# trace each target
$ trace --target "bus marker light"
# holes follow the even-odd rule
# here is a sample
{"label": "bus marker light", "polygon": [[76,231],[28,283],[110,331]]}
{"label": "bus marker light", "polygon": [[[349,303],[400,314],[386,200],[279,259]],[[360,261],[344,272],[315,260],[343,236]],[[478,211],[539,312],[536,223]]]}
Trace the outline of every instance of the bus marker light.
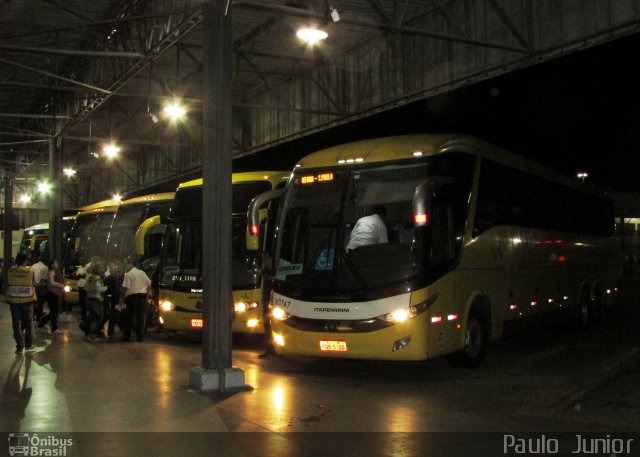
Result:
{"label": "bus marker light", "polygon": [[250,234],[253,236],[257,236],[259,233],[259,226],[257,225],[251,225],[250,228]]}
{"label": "bus marker light", "polygon": [[540,303],[537,301],[532,301],[531,304],[531,306],[536,306]]}
{"label": "bus marker light", "polygon": [[160,316],[158,317],[159,321],[160,324],[164,324],[164,320],[162,316]]}
{"label": "bus marker light", "polygon": [[399,340],[395,341],[392,348],[392,352],[398,351],[399,350],[405,347],[410,343],[411,337],[406,337]]}
{"label": "bus marker light", "polygon": [[248,328],[255,328],[258,324],[258,320],[256,319],[249,319],[246,324]]}
{"label": "bus marker light", "polygon": [[234,306],[235,311],[239,313],[244,312],[248,310],[254,309],[258,307],[258,303],[256,302],[236,302]]}
{"label": "bus marker light", "polygon": [[203,319],[198,319],[194,318],[193,320],[192,318],[190,323],[192,328],[203,328]]}
{"label": "bus marker light", "polygon": [[428,224],[428,214],[414,214],[414,223],[417,225],[423,225]]}
{"label": "bus marker light", "polygon": [[273,340],[277,345],[284,347],[283,346],[285,345],[284,338],[281,334],[273,332],[275,333],[272,334]]}
{"label": "bus marker light", "polygon": [[513,310],[517,309],[518,307],[518,305],[516,304],[512,304],[511,306],[510,304],[510,309]]}
{"label": "bus marker light", "polygon": [[338,340],[320,340],[319,343],[321,351],[326,352],[348,352],[346,341]]}
{"label": "bus marker light", "polygon": [[434,316],[436,317],[432,317],[431,320],[432,323],[438,323],[442,321],[442,316]]}
{"label": "bus marker light", "polygon": [[72,288],[71,287],[67,285],[68,286],[64,286],[64,292],[69,293],[67,292],[71,292]]}
{"label": "bus marker light", "polygon": [[448,315],[447,318],[448,321],[453,321],[458,319],[458,315],[456,314],[450,314],[452,315]]}

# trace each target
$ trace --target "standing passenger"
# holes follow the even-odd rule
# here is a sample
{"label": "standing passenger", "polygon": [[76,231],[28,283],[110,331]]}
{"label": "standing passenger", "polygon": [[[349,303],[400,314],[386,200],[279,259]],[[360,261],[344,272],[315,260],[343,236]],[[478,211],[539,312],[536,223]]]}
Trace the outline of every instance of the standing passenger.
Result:
{"label": "standing passenger", "polygon": [[109,323],[107,336],[110,338],[113,337],[116,323],[122,328],[122,313],[120,309],[120,298],[122,295],[122,284],[124,279],[124,275],[120,261],[112,261],[109,265],[109,276],[104,280],[107,287],[106,298],[108,309],[108,319]]}
{"label": "standing passenger", "polygon": [[32,265],[31,270],[33,274],[37,298],[37,303],[34,310],[34,317],[35,321],[39,321],[42,317],[44,306],[47,296],[47,287],[48,267],[43,261],[40,255],[38,262]]}
{"label": "standing passenger", "polygon": [[61,271],[59,262],[55,259],[49,262],[47,298],[47,301],[49,305],[49,314],[42,317],[38,325],[40,328],[44,327],[47,322],[51,321],[51,329],[52,333],[64,333],[58,329],[58,317],[61,303],[64,299],[64,279]]}
{"label": "standing passenger", "polygon": [[132,256],[127,259],[125,266],[125,274],[122,285],[123,289],[123,293],[120,299],[120,305],[125,304],[125,314],[123,334],[123,341],[129,342],[134,321],[137,341],[143,341],[146,324],[146,303],[150,290],[151,281],[144,271],[140,270],[135,267],[135,258]]}
{"label": "standing passenger", "polygon": [[35,289],[32,272],[27,265],[27,257],[23,254],[18,254],[16,258],[16,265],[8,271],[7,282],[6,300],[10,306],[13,326],[13,334],[16,344],[16,353],[29,352],[33,351],[33,306],[36,301]]}
{"label": "standing passenger", "polygon": [[102,294],[107,291],[107,287],[103,285],[102,275],[104,274],[104,269],[101,263],[98,262],[89,267],[87,280],[85,284],[85,289],[87,293],[87,302],[89,319],[87,332],[86,336],[88,341],[93,342],[95,341],[102,327],[103,321],[104,306]]}

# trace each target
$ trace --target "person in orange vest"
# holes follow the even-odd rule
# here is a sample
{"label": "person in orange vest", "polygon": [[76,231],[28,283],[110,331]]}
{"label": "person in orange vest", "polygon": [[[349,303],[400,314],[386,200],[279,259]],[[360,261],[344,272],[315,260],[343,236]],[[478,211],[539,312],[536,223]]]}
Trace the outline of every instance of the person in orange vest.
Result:
{"label": "person in orange vest", "polygon": [[13,327],[13,334],[16,344],[16,353],[31,352],[35,350],[33,346],[33,338],[34,328],[33,321],[34,305],[37,301],[36,297],[34,280],[32,271],[27,265],[27,257],[23,254],[18,254],[16,258],[16,265],[8,271],[6,294],[6,301],[10,305]]}

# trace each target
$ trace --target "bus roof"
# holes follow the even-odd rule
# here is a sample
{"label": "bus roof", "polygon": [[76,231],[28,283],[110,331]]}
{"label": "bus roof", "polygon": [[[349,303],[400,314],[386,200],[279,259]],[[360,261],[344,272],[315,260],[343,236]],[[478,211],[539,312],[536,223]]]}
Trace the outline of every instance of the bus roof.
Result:
{"label": "bus roof", "polygon": [[475,153],[477,146],[477,141],[473,136],[445,134],[439,135],[433,134],[420,134],[416,135],[395,136],[363,140],[339,145],[312,153],[304,157],[296,164],[296,168],[312,168],[361,163],[371,163],[402,159],[409,159],[419,156],[428,156],[444,152],[447,145],[453,142],[457,145],[464,144],[468,147],[472,147]]}
{"label": "bus roof", "polygon": [[448,152],[464,152],[477,155],[524,171],[546,177],[553,180],[582,190],[602,193],[591,185],[580,183],[564,174],[520,155],[490,144],[472,135],[458,134],[416,134],[414,135],[393,136],[364,140],[344,144],[311,153],[303,158],[296,164],[295,169],[305,169],[368,164],[373,163],[430,156]]}
{"label": "bus roof", "polygon": [[133,198],[125,200],[121,203],[121,206],[124,206],[139,203],[147,203],[153,201],[169,201],[173,199],[175,192],[165,192],[163,193],[157,193]]}
{"label": "bus roof", "polygon": [[[274,187],[279,183],[285,180],[289,177],[290,173],[289,171],[254,171],[250,172],[240,172],[232,174],[232,183],[256,181],[271,181]],[[201,186],[203,183],[203,178],[192,180],[180,184],[178,188]]]}
{"label": "bus roof", "polygon": [[114,205],[110,206],[107,206],[81,211],[78,213],[76,217],[88,216],[90,215],[102,213],[115,213],[119,205]]}
{"label": "bus roof", "polygon": [[113,206],[117,207],[120,203],[119,201],[112,199],[108,199],[110,200],[105,200],[90,204],[79,208],[79,214],[83,212]]}
{"label": "bus roof", "polygon": [[47,221],[46,223],[42,223],[31,226],[24,229],[25,231],[29,231],[48,230],[49,228],[49,224]]}
{"label": "bus roof", "polygon": [[[46,222],[27,227],[23,230],[28,231],[49,230],[49,222]],[[62,221],[66,221],[73,220],[77,217],[75,215],[73,216],[64,216]]]}

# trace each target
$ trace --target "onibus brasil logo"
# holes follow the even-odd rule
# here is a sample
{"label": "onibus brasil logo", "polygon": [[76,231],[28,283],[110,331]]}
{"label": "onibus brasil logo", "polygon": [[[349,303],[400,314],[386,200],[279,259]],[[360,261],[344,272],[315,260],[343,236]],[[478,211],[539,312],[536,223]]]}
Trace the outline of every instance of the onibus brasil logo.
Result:
{"label": "onibus brasil logo", "polygon": [[10,456],[45,456],[62,457],[67,456],[67,448],[73,445],[73,440],[70,438],[59,438],[53,435],[39,435],[35,433],[9,433],[8,442]]}

